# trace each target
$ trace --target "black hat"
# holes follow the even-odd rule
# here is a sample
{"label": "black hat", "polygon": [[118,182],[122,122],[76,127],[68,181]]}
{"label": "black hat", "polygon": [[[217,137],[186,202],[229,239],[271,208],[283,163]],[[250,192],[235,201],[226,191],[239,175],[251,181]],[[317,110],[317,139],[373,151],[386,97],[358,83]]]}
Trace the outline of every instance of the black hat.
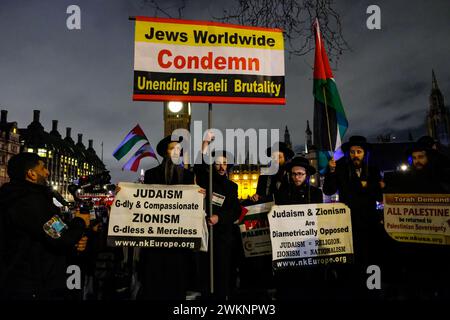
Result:
{"label": "black hat", "polygon": [[168,145],[172,142],[178,142],[178,143],[182,142],[183,138],[182,136],[178,137],[178,140],[172,140],[172,135],[168,135],[160,141],[157,145],[156,149],[158,154],[161,156],[165,158],[167,155],[167,151]]}
{"label": "black hat", "polygon": [[299,156],[294,158],[286,164],[286,169],[288,172],[295,166],[299,166],[305,168],[307,175],[312,175],[316,173],[316,169],[312,166],[310,165],[309,160],[303,157]]}
{"label": "black hat", "polygon": [[411,156],[413,152],[416,152],[425,151],[428,153],[434,150],[426,143],[420,142],[415,142],[405,150],[406,157],[407,156]]}
{"label": "black hat", "polygon": [[266,153],[268,157],[270,157],[273,149],[277,149],[280,153],[281,151],[287,159],[291,159],[294,155],[294,152],[288,147],[286,143],[282,142],[277,142],[266,150]]}
{"label": "black hat", "polygon": [[349,141],[343,144],[342,144],[341,148],[344,153],[348,152],[352,146],[358,146],[362,148],[366,153],[369,149],[370,151],[371,146],[367,141],[365,137],[361,136],[351,136],[349,139]]}
{"label": "black hat", "polygon": [[437,144],[436,143],[436,141],[430,136],[423,136],[417,140],[417,143],[421,144],[429,148],[430,149],[432,149],[433,145]]}

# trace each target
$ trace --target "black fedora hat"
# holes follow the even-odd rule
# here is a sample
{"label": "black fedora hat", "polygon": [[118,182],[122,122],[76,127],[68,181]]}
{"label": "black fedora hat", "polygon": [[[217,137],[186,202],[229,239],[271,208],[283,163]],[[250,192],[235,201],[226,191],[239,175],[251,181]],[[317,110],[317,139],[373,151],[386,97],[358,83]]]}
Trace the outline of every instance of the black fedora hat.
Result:
{"label": "black fedora hat", "polygon": [[412,143],[409,147],[406,148],[405,153],[406,156],[411,156],[413,152],[417,152],[424,151],[428,153],[426,154],[431,154],[434,150],[430,147],[428,143],[420,142],[418,142],[420,141]]}
{"label": "black fedora hat", "polygon": [[266,153],[268,157],[270,157],[272,153],[272,149],[274,151],[278,151],[283,153],[287,159],[291,159],[294,155],[295,153],[288,147],[286,143],[282,142],[277,142],[266,150]]}
{"label": "black fedora hat", "polygon": [[303,157],[299,156],[292,159],[292,160],[287,163],[286,168],[287,171],[290,171],[293,167],[298,166],[305,168],[307,175],[312,175],[316,173],[316,169],[312,166],[310,164],[309,160]]}
{"label": "black fedora hat", "polygon": [[182,142],[183,138],[182,136],[178,137],[178,139],[172,140],[172,135],[169,135],[164,138],[158,143],[156,148],[157,152],[160,156],[165,157],[167,156],[167,151],[168,145],[172,142],[178,142],[178,143]]}
{"label": "black fedora hat", "polygon": [[366,151],[370,150],[371,146],[367,141],[367,139],[366,138],[362,136],[357,135],[355,136],[351,136],[349,139],[349,141],[343,144],[342,144],[341,148],[343,152],[348,152],[351,147],[354,146],[358,146],[362,148]]}
{"label": "black fedora hat", "polygon": [[422,144],[430,149],[432,149],[435,144],[437,143],[435,139],[430,136],[423,136],[419,138],[416,143]]}

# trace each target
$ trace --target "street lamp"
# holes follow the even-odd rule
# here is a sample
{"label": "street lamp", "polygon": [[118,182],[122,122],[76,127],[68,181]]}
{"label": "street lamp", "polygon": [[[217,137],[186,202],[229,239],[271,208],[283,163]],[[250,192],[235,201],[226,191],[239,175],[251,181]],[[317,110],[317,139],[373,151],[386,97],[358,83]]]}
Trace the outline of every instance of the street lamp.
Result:
{"label": "street lamp", "polygon": [[183,107],[183,103],[181,102],[174,101],[170,101],[169,103],[168,101],[168,107],[171,112],[176,113],[180,112]]}

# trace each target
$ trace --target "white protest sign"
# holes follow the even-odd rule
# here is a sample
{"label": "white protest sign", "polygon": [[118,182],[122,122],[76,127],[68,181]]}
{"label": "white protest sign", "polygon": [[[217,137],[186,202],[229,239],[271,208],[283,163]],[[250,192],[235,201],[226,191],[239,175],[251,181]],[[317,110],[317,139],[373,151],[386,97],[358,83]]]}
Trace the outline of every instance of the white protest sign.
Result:
{"label": "white protest sign", "polygon": [[186,248],[206,251],[207,245],[207,233],[203,203],[203,195],[199,192],[199,187],[194,185],[157,185],[126,183],[119,183],[120,191],[117,195],[112,205],[108,231],[108,245],[113,246],[167,248]]}
{"label": "white protest sign", "polygon": [[324,265],[332,263],[339,264],[351,263],[353,260],[353,245],[350,209],[342,203],[335,203],[331,204],[313,204],[301,205],[273,206],[269,215],[270,233],[272,245],[272,259],[274,269],[293,268],[297,268],[307,266]]}

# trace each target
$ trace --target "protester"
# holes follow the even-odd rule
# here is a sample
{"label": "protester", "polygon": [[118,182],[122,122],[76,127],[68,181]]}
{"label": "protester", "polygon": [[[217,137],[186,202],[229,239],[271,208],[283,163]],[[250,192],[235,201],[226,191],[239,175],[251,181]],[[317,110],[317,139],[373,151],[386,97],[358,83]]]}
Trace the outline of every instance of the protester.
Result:
{"label": "protester", "polygon": [[288,176],[285,167],[285,163],[289,160],[294,156],[294,152],[283,142],[278,142],[271,147],[266,150],[267,156],[270,156],[272,159],[272,165],[278,165],[278,169],[275,175],[260,175],[258,179],[257,190],[256,194],[251,197],[251,200],[256,203],[269,202],[274,200],[273,196],[276,191],[280,188],[282,184],[286,184],[288,181]]}
{"label": "protester", "polygon": [[378,263],[378,245],[377,240],[382,232],[381,217],[376,210],[376,201],[382,201],[382,194],[381,189],[383,184],[380,171],[369,163],[371,146],[363,136],[353,136],[341,146],[345,156],[336,161],[332,158],[329,162],[329,169],[325,176],[323,191],[325,195],[332,195],[338,192],[339,201],[347,205],[351,211],[351,217],[355,264],[353,269],[348,266],[337,266],[339,285],[346,289],[349,295],[359,297],[367,290],[366,283],[367,274],[366,270],[369,265]]}
{"label": "protester", "polygon": [[[274,288],[274,278],[273,271],[271,267],[271,256],[263,256],[246,258],[241,245],[234,255],[238,256],[240,275],[241,280],[240,283],[242,289],[245,293],[246,297],[262,299],[270,299],[269,291]],[[246,206],[261,203],[274,201],[274,195],[282,185],[288,184],[288,174],[284,165],[294,156],[294,152],[283,142],[277,142],[266,150],[266,155],[272,159],[270,167],[278,167],[276,173],[272,175],[260,174],[258,180],[256,193],[249,199],[242,202],[242,206]]]}
{"label": "protester", "polygon": [[48,172],[44,160],[34,153],[21,153],[14,156],[9,160],[7,171],[11,181],[0,188],[0,240],[1,244],[0,259],[1,266],[0,273],[0,291],[4,299],[21,300],[60,300],[68,298],[67,283],[67,256],[77,248],[80,252],[85,249],[87,238],[83,236],[88,222],[81,216],[77,214],[71,221],[63,221],[59,208],[53,204],[53,195],[47,183]]}
{"label": "protester", "polygon": [[[388,275],[392,282],[386,299],[448,299],[450,295],[450,282],[447,275],[450,265],[447,258],[450,252],[447,246],[427,243],[405,243],[392,240],[390,251],[391,258],[387,270]],[[411,194],[447,194],[443,181],[446,177],[442,171],[443,167],[434,148],[428,139],[421,139],[406,150],[406,155],[410,161],[410,168],[404,172],[399,172],[386,181],[386,193]],[[441,175],[436,174],[441,171]]]}
{"label": "protester", "polygon": [[[275,281],[277,289],[277,295],[279,300],[314,300],[325,297],[326,293],[326,277],[327,267],[323,266],[307,266],[302,269],[294,269],[280,270],[275,273]],[[290,182],[282,186],[275,194],[276,205],[288,205],[318,203],[323,203],[323,199],[322,190],[310,185],[309,180],[311,175],[315,174],[316,170],[312,167],[307,159],[303,157],[296,157],[286,164],[286,169],[290,177]]]}
{"label": "protester", "polygon": [[[161,300],[184,300],[186,297],[186,293],[192,262],[189,249],[175,248],[141,248],[139,267],[139,276],[142,286],[138,299]],[[157,146],[157,151],[159,155],[163,157],[162,163],[156,167],[145,171],[144,184],[161,184],[166,185],[185,184],[194,184],[194,176],[192,172],[186,169],[179,163],[181,152],[180,143],[183,138],[173,141],[170,135],[160,141]]]}
{"label": "protester", "polygon": [[[208,224],[213,227],[214,283],[214,298],[225,300],[230,298],[232,291],[232,250],[235,239],[234,229],[238,228],[234,223],[240,216],[241,210],[238,198],[238,188],[237,184],[228,179],[228,170],[233,160],[231,155],[224,151],[217,151],[209,153],[214,161],[212,177],[212,199],[207,198]],[[205,162],[201,165],[196,165],[195,170],[197,182],[201,187],[207,190],[207,195],[209,195],[209,165]],[[211,139],[203,141],[202,151],[203,157],[206,157],[208,145]],[[212,201],[212,214],[209,213],[209,201]]]}

